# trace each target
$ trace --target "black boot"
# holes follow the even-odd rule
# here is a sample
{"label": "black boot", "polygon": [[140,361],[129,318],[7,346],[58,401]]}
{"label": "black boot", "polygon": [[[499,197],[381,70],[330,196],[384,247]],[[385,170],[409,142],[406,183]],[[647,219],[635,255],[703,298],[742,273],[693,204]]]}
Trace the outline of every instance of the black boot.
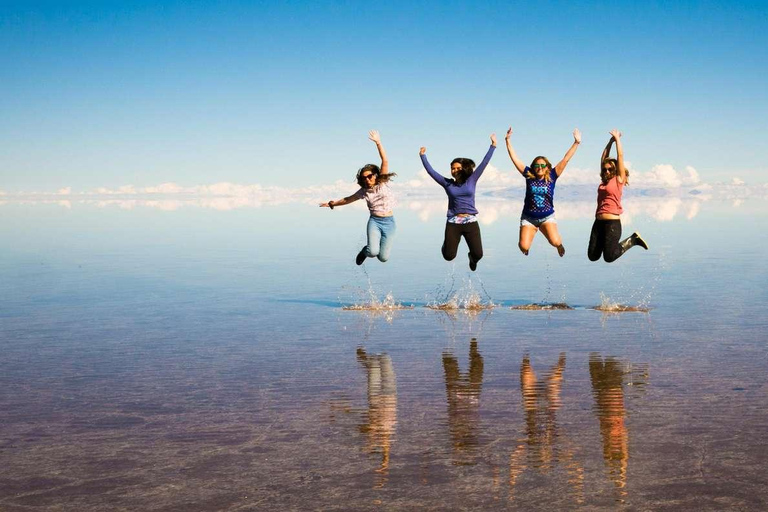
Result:
{"label": "black boot", "polygon": [[477,261],[474,260],[471,253],[472,252],[468,253],[469,263],[469,267],[471,271],[476,271],[477,265]]}
{"label": "black boot", "polygon": [[363,264],[367,257],[366,250],[367,246],[363,247],[356,257],[356,263],[358,266]]}
{"label": "black boot", "polygon": [[639,233],[635,232],[631,236],[619,243],[622,249],[622,254],[634,246],[640,246],[647,250],[648,249],[648,245],[640,235]]}
{"label": "black boot", "polygon": [[646,250],[648,250],[648,246],[647,244],[638,232],[634,232],[632,236],[634,240],[634,245],[637,245],[644,248]]}

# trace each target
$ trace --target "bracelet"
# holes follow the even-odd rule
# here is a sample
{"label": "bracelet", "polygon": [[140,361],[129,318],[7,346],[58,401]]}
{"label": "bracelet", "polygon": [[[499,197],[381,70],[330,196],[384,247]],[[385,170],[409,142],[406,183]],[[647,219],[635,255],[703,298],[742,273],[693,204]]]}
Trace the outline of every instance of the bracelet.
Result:
{"label": "bracelet", "polygon": [[331,210],[334,208],[333,201],[331,200],[329,200],[328,205]]}

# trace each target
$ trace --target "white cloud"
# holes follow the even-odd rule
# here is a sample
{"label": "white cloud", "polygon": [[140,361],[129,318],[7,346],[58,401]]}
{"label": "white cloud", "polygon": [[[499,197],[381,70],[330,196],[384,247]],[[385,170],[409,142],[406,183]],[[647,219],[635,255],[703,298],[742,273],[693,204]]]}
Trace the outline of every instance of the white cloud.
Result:
{"label": "white cloud", "polygon": [[[117,207],[128,210],[143,207],[172,211],[185,207],[197,207],[223,211],[296,203],[314,206],[322,202],[352,195],[359,187],[352,180],[337,180],[331,183],[294,188],[225,182],[188,186],[168,182],[146,187],[126,185],[115,188],[102,187],[76,193],[71,187],[64,187],[55,192],[25,192],[11,193],[0,191],[4,203],[57,204],[70,208],[74,202],[102,207]],[[681,171],[668,164],[657,165],[645,172],[634,170],[628,162],[631,186],[624,190],[625,220],[630,223],[634,216],[646,216],[661,221],[668,221],[682,215],[689,219],[698,215],[702,202],[717,199],[732,201],[768,197],[768,183],[747,187],[744,181],[736,176],[727,183],[703,183],[695,168],[688,166]],[[516,170],[501,170],[490,164],[478,184],[477,203],[482,224],[491,224],[503,219],[518,220],[522,204],[525,181]],[[594,214],[596,189],[599,179],[598,170],[569,167],[557,183],[557,215],[560,220],[591,218]],[[447,202],[444,190],[421,170],[410,179],[396,178],[391,185],[399,201],[399,207],[416,212],[422,221],[445,218]],[[358,201],[347,208],[365,210],[365,201]]]}

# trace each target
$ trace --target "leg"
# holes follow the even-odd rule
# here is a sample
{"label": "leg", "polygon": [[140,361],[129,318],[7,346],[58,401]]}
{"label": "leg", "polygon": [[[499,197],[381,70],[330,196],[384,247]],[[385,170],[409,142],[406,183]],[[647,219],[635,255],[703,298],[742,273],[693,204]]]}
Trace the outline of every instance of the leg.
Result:
{"label": "leg", "polygon": [[554,221],[548,221],[543,223],[540,227],[542,232],[551,245],[557,248],[558,252],[561,257],[565,254],[565,250],[562,244],[562,240],[557,227],[557,223]]}
{"label": "leg", "polygon": [[587,254],[590,261],[598,261],[602,255],[604,248],[604,221],[596,219],[593,224],[591,231]]}
{"label": "leg", "polygon": [[474,271],[476,268],[477,263],[483,256],[483,252],[480,228],[478,222],[473,222],[468,224],[464,225],[465,229],[463,233],[464,238],[469,248],[469,259],[470,269]]}
{"label": "leg", "polygon": [[396,225],[393,217],[386,217],[381,224],[381,237],[380,250],[377,258],[382,262],[386,262],[389,258],[392,242],[396,233]]}
{"label": "leg", "polygon": [[368,242],[365,251],[367,257],[378,257],[380,250],[382,232],[378,220],[372,216],[369,219],[367,226],[367,238]]}
{"label": "leg", "polygon": [[617,219],[605,221],[604,254],[604,260],[609,263],[614,261],[620,257],[624,252],[625,250],[620,243],[621,233],[622,232],[621,221]]}
{"label": "leg", "polygon": [[456,256],[461,235],[461,225],[446,222],[444,243],[442,247],[442,254],[445,260],[449,261],[453,260]]}
{"label": "leg", "polygon": [[521,251],[524,255],[528,255],[532,241],[535,235],[538,230],[535,226],[528,224],[524,225],[521,225],[519,235],[519,247]]}

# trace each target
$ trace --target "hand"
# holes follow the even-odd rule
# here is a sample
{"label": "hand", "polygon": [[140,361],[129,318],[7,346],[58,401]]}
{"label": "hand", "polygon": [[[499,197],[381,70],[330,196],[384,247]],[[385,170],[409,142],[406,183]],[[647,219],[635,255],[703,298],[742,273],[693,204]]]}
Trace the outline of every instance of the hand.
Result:
{"label": "hand", "polygon": [[421,147],[419,153],[420,155],[424,155],[426,152],[426,147]]}
{"label": "hand", "polygon": [[375,130],[371,130],[370,132],[369,130],[369,139],[377,144],[381,144],[381,140],[379,132]]}
{"label": "hand", "polygon": [[327,207],[334,208],[331,205],[331,203],[334,201],[327,201],[329,202],[319,204],[319,207]]}
{"label": "hand", "polygon": [[617,142],[622,135],[622,133],[616,129],[612,130],[609,133]]}
{"label": "hand", "polygon": [[509,140],[513,132],[513,130],[511,126],[510,126],[506,134],[505,139],[505,140]]}
{"label": "hand", "polygon": [[580,144],[581,142],[581,132],[580,132],[577,127],[573,132],[574,141],[576,144]]}
{"label": "hand", "polygon": [[497,142],[495,133],[492,133],[490,136],[492,146],[495,147],[497,146]]}

